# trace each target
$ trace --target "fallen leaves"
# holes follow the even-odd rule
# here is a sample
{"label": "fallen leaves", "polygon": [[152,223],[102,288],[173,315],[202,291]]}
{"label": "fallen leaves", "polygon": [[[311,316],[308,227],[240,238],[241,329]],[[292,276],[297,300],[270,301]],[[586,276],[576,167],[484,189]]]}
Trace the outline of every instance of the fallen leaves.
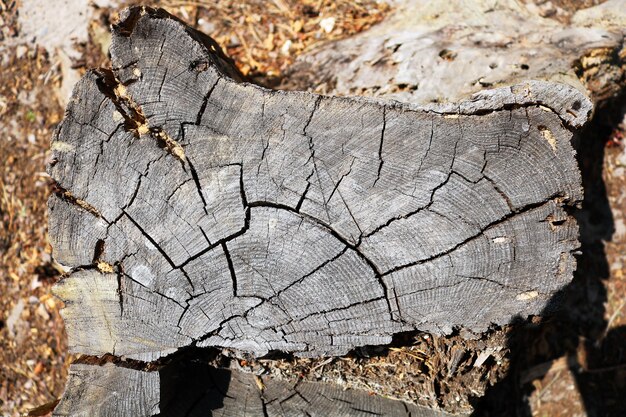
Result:
{"label": "fallen leaves", "polygon": [[234,60],[242,74],[262,79],[279,76],[293,61],[297,55],[318,44],[346,37],[367,29],[384,18],[392,10],[387,3],[370,0],[364,0],[355,2],[343,0],[337,1],[313,0],[274,0],[270,2],[250,0],[242,2],[231,1],[210,2],[165,0],[159,4],[169,11],[179,16],[189,24],[213,37],[227,54]]}

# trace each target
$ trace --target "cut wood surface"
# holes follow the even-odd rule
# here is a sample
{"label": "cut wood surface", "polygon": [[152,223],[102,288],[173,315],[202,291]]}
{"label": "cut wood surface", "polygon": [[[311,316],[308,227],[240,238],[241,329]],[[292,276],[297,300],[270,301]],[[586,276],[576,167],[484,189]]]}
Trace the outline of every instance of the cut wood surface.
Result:
{"label": "cut wood surface", "polygon": [[186,345],[233,347],[260,356],[274,349],[304,355],[340,355],[357,346],[387,344],[395,332],[417,329],[444,334],[459,326],[480,333],[492,323],[505,324],[515,316],[539,313],[551,295],[570,281],[578,242],[575,222],[564,210],[581,200],[580,177],[570,142],[572,128],[582,125],[590,111],[590,102],[576,90],[565,85],[538,82],[482,93],[469,102],[422,108],[393,103],[274,91],[232,81],[217,64],[220,55],[181,24],[165,15],[133,9],[115,29],[111,51],[114,71],[92,71],[78,85],[52,147],[55,156],[50,171],[62,191],[50,199],[50,232],[56,260],[74,270],[56,289],[68,305],[64,312],[72,351],[93,355],[111,353],[149,362]]}
{"label": "cut wood surface", "polygon": [[331,416],[354,417],[444,417],[452,415],[443,412],[371,395],[364,391],[347,390],[325,383],[299,382],[291,383],[231,370],[211,367],[205,363],[174,363],[157,372],[148,372],[118,367],[112,364],[102,366],[75,364],[70,367],[68,389],[73,394],[64,396],[54,414],[59,417],[76,416],[103,417],[108,416],[159,417],[202,417],[206,416],[241,417],[263,416],[268,417],[326,417]]}
{"label": "cut wood surface", "polygon": [[[160,11],[136,8],[125,11],[113,29],[112,70],[92,70],[79,82],[52,143],[53,159],[49,170],[59,189],[49,200],[50,236],[56,260],[69,268],[69,274],[56,286],[56,294],[65,301],[64,315],[71,352],[97,356],[107,354],[150,362],[190,346],[231,348],[258,356],[277,350],[301,356],[342,355],[359,346],[388,344],[396,333],[417,329],[443,335],[460,328],[475,333],[542,311],[552,296],[571,280],[578,245],[576,220],[568,212],[582,200],[580,177],[570,139],[591,113],[591,101],[577,88],[557,82],[531,81],[488,91],[451,103],[418,105],[372,99],[331,97],[302,92],[273,91],[243,82],[213,41]],[[108,372],[131,372],[110,366],[105,369],[75,367],[74,381],[84,373],[109,381]],[[127,379],[149,387],[143,412],[152,413],[154,376],[135,376]],[[73,401],[75,385],[70,384],[56,415],[61,415]]]}
{"label": "cut wood surface", "polygon": [[116,366],[110,363],[103,366],[76,364],[70,365],[64,396],[55,409],[54,416],[87,416],[92,417],[117,416],[150,417],[159,413],[160,394],[159,387],[159,374],[155,372],[143,372]]}

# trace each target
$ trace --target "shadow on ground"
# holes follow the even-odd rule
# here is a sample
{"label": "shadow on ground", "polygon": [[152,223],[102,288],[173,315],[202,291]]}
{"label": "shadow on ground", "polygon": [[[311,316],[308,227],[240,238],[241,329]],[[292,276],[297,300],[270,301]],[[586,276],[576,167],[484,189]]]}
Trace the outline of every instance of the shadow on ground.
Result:
{"label": "shadow on ground", "polygon": [[[194,348],[174,360],[159,371],[161,396],[159,404],[161,411],[157,417],[208,417],[212,416],[212,410],[222,409],[231,381],[231,372],[226,369],[220,369],[208,364],[215,360],[216,355],[214,349],[198,349]],[[221,364],[227,367],[227,362]]]}
{"label": "shadow on ground", "polygon": [[[614,232],[614,223],[603,175],[603,164],[607,139],[623,118],[626,107],[626,95],[597,109],[594,118],[579,136],[578,155],[585,195],[582,209],[575,214],[580,226],[581,254],[577,258],[578,266],[573,281],[553,298],[542,315],[547,317],[535,324],[531,322],[519,323],[508,339],[511,358],[511,366],[506,378],[488,390],[486,396],[477,401],[475,416],[507,416],[526,417],[532,415],[529,400],[535,389],[531,381],[545,374],[550,365],[560,358],[572,374],[585,411],[588,417],[626,416],[626,329],[626,325],[606,331],[608,323],[605,317],[606,288],[603,282],[609,278],[610,272],[604,242],[610,241]],[[564,410],[560,410],[558,415],[563,415]]]}

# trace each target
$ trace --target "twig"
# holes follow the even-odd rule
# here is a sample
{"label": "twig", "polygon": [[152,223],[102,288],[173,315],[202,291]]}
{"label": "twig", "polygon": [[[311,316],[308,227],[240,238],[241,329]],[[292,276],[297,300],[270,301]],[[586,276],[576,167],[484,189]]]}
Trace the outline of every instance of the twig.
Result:
{"label": "twig", "polygon": [[608,322],[604,332],[603,339],[607,335],[615,319],[620,315],[622,310],[626,304],[626,297],[625,297],[620,305],[611,316]]}

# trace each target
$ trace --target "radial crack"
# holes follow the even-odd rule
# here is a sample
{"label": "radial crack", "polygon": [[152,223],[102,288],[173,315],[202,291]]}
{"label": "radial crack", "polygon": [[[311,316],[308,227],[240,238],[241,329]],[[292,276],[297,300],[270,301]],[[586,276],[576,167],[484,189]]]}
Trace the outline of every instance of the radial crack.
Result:
{"label": "radial crack", "polygon": [[541,202],[527,205],[518,210],[509,213],[490,223],[484,227],[477,233],[467,238],[451,247],[450,248],[429,257],[397,266],[381,274],[385,276],[403,269],[428,262],[435,260],[451,253],[460,247],[480,237],[487,231],[497,226],[515,216],[544,206],[559,197],[557,196],[553,196]]}
{"label": "radial crack", "polygon": [[380,144],[378,152],[379,166],[378,164],[377,176],[373,184],[374,187],[380,178],[381,172],[383,165],[384,161],[382,155],[384,143],[384,139],[386,126],[386,107],[382,105],[383,115],[383,122],[380,139]]}
{"label": "radial crack", "polygon": [[235,271],[231,257],[229,252],[227,246],[226,242],[222,242],[221,246],[225,255],[229,269],[232,281],[233,292],[233,296],[237,298],[237,279]]}

